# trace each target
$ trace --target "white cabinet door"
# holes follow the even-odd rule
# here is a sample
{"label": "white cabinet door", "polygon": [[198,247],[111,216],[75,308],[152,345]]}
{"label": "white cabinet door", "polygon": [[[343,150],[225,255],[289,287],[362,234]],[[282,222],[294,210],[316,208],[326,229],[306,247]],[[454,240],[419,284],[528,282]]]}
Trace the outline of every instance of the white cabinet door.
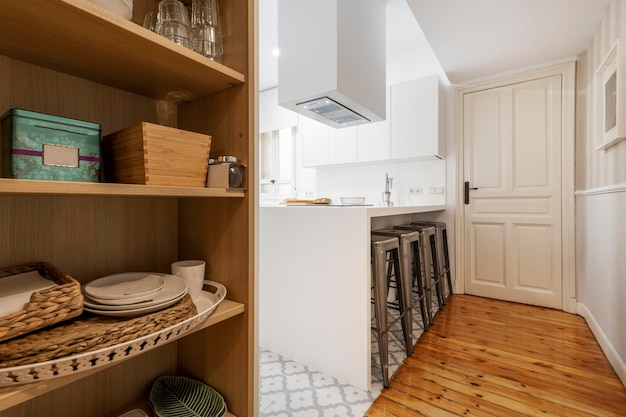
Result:
{"label": "white cabinet door", "polygon": [[391,89],[391,159],[405,159],[431,157],[444,157],[444,149],[445,97],[443,87],[439,80],[437,74],[393,85]]}
{"label": "white cabinet door", "polygon": [[331,165],[336,164],[353,163],[357,161],[357,127],[347,127],[340,129],[329,128],[328,145],[328,163]]}
{"label": "white cabinet door", "polygon": [[357,126],[357,162],[363,162],[389,160],[391,156],[390,151],[390,89],[387,87],[386,102],[386,120],[377,122],[369,123]]}
{"label": "white cabinet door", "polygon": [[302,135],[302,161],[303,167],[315,167],[328,165],[329,147],[328,149],[329,127],[307,117],[299,116]]}

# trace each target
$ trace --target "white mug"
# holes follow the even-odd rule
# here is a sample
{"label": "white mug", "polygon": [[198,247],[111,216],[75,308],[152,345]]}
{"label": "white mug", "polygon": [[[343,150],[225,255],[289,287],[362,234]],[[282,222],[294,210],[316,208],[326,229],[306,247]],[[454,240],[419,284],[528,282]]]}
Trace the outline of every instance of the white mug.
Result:
{"label": "white mug", "polygon": [[200,294],[202,290],[205,278],[205,261],[199,260],[185,260],[172,263],[171,268],[171,273],[181,278],[186,281],[188,288],[188,292],[194,301]]}

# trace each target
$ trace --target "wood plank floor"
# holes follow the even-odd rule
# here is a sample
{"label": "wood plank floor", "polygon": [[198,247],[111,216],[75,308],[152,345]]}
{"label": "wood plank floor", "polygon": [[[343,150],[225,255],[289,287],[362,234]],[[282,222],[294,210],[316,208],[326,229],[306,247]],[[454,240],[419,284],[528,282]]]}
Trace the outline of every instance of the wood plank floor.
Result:
{"label": "wood plank floor", "polygon": [[570,417],[626,416],[626,390],[614,372],[582,317],[555,310],[465,295],[451,295],[444,309],[437,313],[432,327],[419,338],[411,357],[407,358],[391,379],[389,388],[384,390],[366,413],[366,417],[419,416],[482,416],[515,417],[538,416]]}

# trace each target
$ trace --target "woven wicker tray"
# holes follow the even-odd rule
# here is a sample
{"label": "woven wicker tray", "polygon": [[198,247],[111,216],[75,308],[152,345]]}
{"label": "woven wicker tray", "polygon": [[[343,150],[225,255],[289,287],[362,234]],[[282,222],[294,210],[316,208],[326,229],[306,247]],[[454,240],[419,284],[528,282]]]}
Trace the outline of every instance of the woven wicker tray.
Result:
{"label": "woven wicker tray", "polygon": [[83,310],[83,297],[80,287],[80,283],[69,275],[64,273],[49,263],[43,262],[37,262],[20,266],[0,269],[0,279],[11,276],[33,271],[37,271],[41,276],[57,284],[51,288],[34,292],[31,296],[30,301],[23,309],[0,318],[0,342],[23,335],[42,328],[79,316]]}
{"label": "woven wicker tray", "polygon": [[167,309],[140,317],[129,319],[86,314],[66,324],[61,324],[51,328],[0,344],[0,386],[18,385],[50,379],[88,370],[122,360],[172,341],[204,321],[226,297],[226,288],[221,284],[210,281],[204,282],[217,290],[214,294],[204,290],[195,302],[187,295],[178,303]]}

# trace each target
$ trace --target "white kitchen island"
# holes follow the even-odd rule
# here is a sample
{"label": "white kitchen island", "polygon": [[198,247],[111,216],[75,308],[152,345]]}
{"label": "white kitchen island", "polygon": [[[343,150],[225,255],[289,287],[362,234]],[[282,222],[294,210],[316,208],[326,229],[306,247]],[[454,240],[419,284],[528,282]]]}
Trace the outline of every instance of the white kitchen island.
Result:
{"label": "white kitchen island", "polygon": [[420,214],[445,210],[445,205],[394,207],[360,206],[273,206],[260,206],[259,291],[259,341],[261,347],[363,390],[369,391],[371,382],[370,233],[373,229],[386,228],[420,219]]}

